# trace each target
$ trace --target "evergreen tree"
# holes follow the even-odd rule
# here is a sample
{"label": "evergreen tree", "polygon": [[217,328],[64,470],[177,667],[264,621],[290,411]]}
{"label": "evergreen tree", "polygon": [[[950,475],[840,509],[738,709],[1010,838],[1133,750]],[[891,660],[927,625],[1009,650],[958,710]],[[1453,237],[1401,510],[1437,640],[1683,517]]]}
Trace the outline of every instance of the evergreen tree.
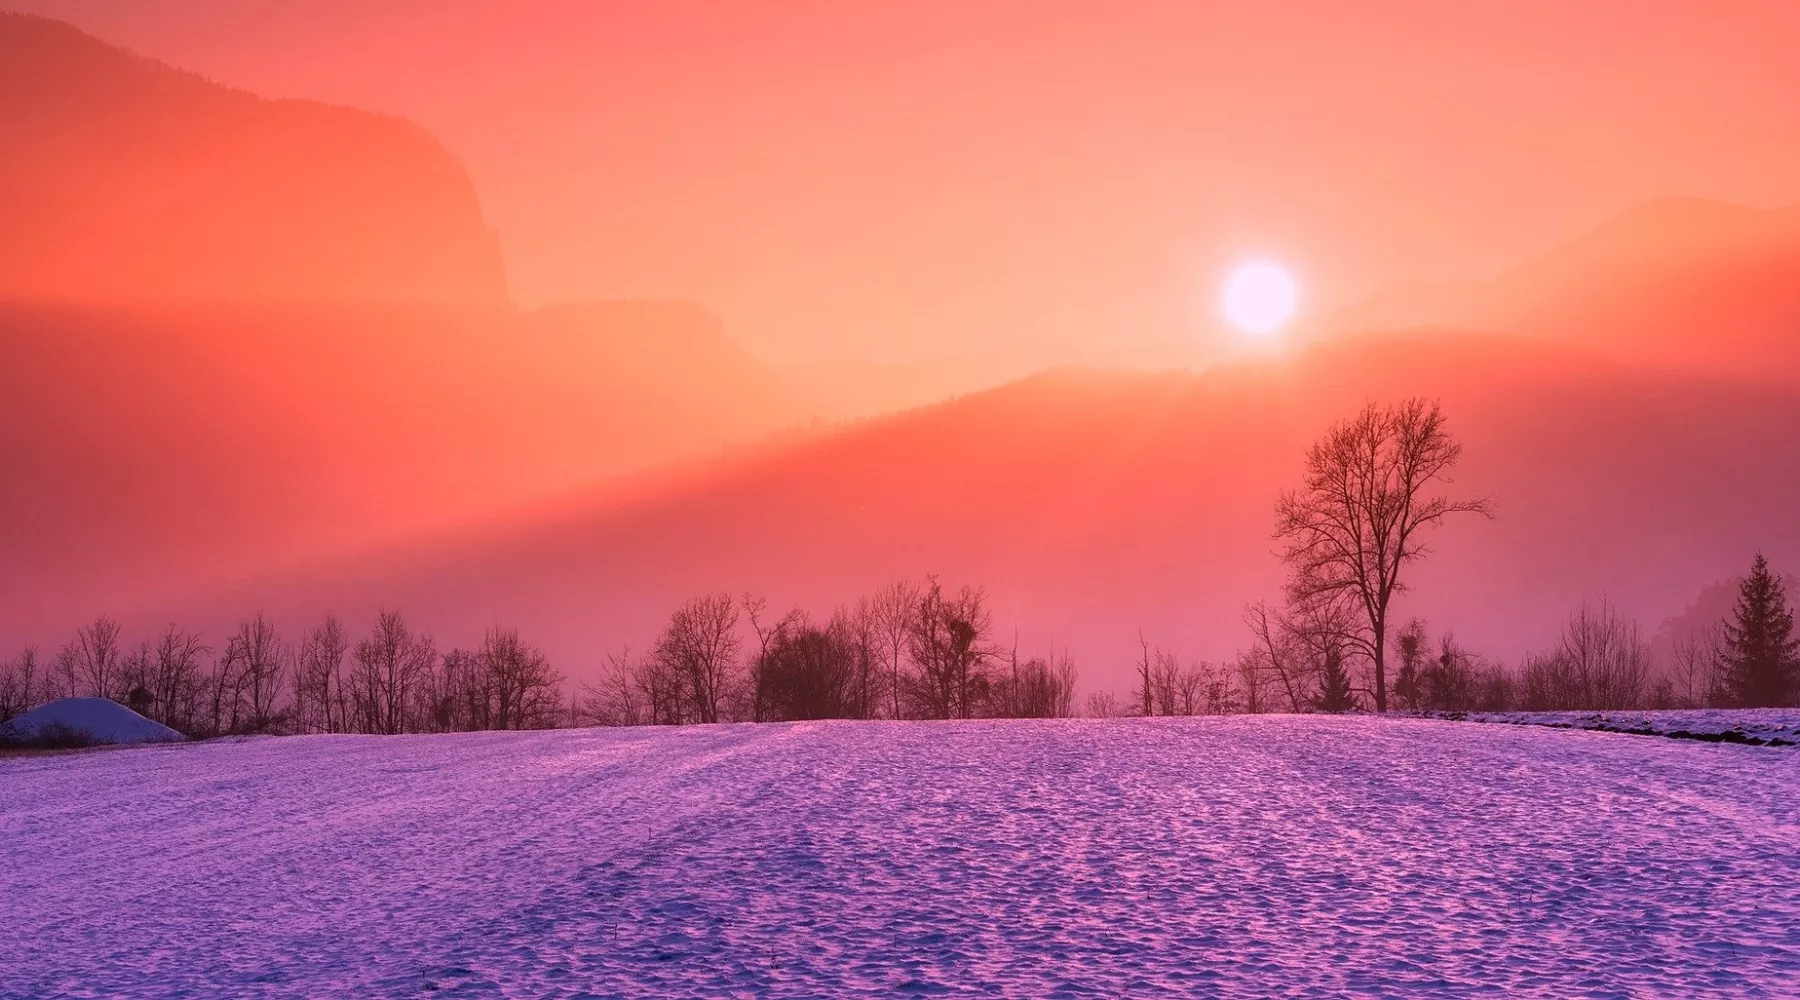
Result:
{"label": "evergreen tree", "polygon": [[1795,659],[1800,655],[1800,641],[1793,637],[1794,615],[1787,605],[1782,582],[1769,571],[1765,557],[1758,553],[1749,576],[1742,582],[1736,608],[1724,627],[1726,646],[1726,689],[1736,707],[1767,707],[1787,705],[1795,691],[1795,675],[1800,669]]}
{"label": "evergreen tree", "polygon": [[1350,711],[1356,707],[1350,684],[1350,679],[1341,654],[1337,649],[1327,649],[1321,668],[1319,693],[1316,700],[1316,707],[1321,711],[1335,713]]}

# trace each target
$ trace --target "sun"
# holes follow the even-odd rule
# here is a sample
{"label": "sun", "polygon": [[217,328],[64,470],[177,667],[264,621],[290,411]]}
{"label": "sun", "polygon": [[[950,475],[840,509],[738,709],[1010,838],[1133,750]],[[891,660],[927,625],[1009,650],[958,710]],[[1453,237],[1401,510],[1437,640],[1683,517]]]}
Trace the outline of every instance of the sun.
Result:
{"label": "sun", "polygon": [[1223,289],[1222,303],[1225,315],[1234,327],[1245,333],[1267,337],[1279,331],[1293,315],[1298,303],[1299,291],[1297,283],[1289,271],[1278,264],[1266,261],[1250,261],[1239,264],[1227,277]]}

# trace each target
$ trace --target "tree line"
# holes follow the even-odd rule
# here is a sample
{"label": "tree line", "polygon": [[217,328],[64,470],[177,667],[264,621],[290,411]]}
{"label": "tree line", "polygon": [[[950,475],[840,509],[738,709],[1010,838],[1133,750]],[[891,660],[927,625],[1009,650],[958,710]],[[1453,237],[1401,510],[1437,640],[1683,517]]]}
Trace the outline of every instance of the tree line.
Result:
{"label": "tree line", "polygon": [[722,593],[694,598],[675,611],[649,650],[635,655],[628,650],[610,657],[600,681],[584,686],[574,705],[577,722],[599,725],[661,725],[731,721],[769,722],[827,719],[883,719],[1054,718],[1075,715],[1076,666],[1067,653],[1021,658],[1016,641],[1008,648],[997,641],[986,591],[971,585],[949,590],[933,575],[920,582],[899,580],[818,620],[799,609],[771,617],[763,597]]}
{"label": "tree line", "polygon": [[932,576],[919,583],[901,580],[818,621],[799,609],[771,618],[764,599],[723,593],[692,598],[673,613],[649,651],[609,655],[598,679],[571,688],[542,651],[511,628],[492,627],[477,647],[440,650],[432,637],[411,627],[398,611],[382,611],[366,634],[354,638],[335,615],[293,638],[262,614],[246,619],[216,647],[197,632],[171,624],[154,637],[129,646],[116,620],[99,616],[48,659],[32,647],[0,666],[0,723],[50,699],[81,696],[108,698],[191,737],[334,733],[390,734],[550,728],[573,725],[660,725],[836,719],[1052,718],[1075,715],[1076,667],[1067,653],[1025,658],[997,641],[986,591],[969,585],[950,591]]}
{"label": "tree line", "polygon": [[103,615],[84,627],[52,657],[44,658],[32,647],[0,668],[0,722],[44,701],[79,696],[109,698],[190,737],[260,734],[357,733],[385,734],[540,728],[562,724],[562,679],[538,648],[521,639],[517,629],[492,628],[476,648],[439,651],[432,637],[410,627],[400,612],[382,611],[368,633],[354,639],[335,615],[291,640],[261,613],[244,621],[216,647],[197,632],[171,624],[154,637],[129,647],[117,622]]}

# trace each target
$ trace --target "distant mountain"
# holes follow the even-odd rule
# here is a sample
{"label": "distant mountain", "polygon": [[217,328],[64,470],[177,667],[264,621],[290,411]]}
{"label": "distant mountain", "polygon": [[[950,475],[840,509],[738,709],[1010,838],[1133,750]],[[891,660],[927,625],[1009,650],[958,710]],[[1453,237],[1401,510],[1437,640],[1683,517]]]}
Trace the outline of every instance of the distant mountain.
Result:
{"label": "distant mountain", "polygon": [[1121,685],[1141,627],[1151,639],[1198,655],[1225,656],[1246,641],[1238,618],[1245,601],[1277,595],[1280,575],[1269,534],[1274,497],[1298,479],[1305,445],[1365,402],[1419,393],[1441,398],[1467,455],[1454,490],[1494,495],[1498,520],[1457,522],[1439,534],[1397,612],[1422,615],[1478,650],[1510,659],[1553,642],[1563,614],[1582,598],[1607,594],[1649,626],[1680,607],[1699,581],[1717,579],[1761,547],[1778,560],[1800,558],[1800,480],[1767,456],[1800,454],[1800,391],[1627,367],[1529,340],[1445,332],[1339,341],[1291,359],[1187,375],[1059,371],[723,464],[666,488],[575,500],[429,545],[409,545],[298,576],[281,575],[196,608],[270,609],[295,622],[328,607],[360,616],[383,604],[402,606],[455,642],[490,621],[515,623],[546,642],[564,667],[580,677],[608,647],[643,642],[675,603],[698,592],[752,590],[821,612],[899,575],[939,571],[947,581],[988,585],[1009,641],[1016,624],[1028,651],[1071,645],[1091,681]]}
{"label": "distant mountain", "polygon": [[685,303],[586,304],[528,313],[392,306],[87,308],[0,306],[0,628],[65,620],[70,603],[88,604],[268,571],[270,566],[464,524],[615,477],[697,458],[715,459],[724,445],[750,443],[801,418],[781,380],[731,342],[712,313]]}
{"label": "distant mountain", "polygon": [[304,101],[266,100],[105,44],[61,22],[29,16],[0,13],[0,299],[79,301],[242,300],[504,302],[505,277],[496,237],[485,225],[473,187],[461,164],[421,128],[400,119]]}
{"label": "distant mountain", "polygon": [[1800,379],[1800,206],[1763,210],[1697,199],[1666,199],[1644,204],[1490,281],[1412,285],[1394,289],[1335,316],[1333,325],[1344,332],[1434,326],[1507,330],[1604,353],[1624,361],[1768,378]]}

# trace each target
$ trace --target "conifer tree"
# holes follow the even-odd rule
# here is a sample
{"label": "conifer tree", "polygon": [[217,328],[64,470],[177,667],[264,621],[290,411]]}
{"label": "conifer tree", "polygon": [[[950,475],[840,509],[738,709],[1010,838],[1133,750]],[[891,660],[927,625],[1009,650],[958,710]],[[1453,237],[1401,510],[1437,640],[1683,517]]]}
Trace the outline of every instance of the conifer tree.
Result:
{"label": "conifer tree", "polygon": [[1320,672],[1320,687],[1315,706],[1323,712],[1339,713],[1353,710],[1356,706],[1349,675],[1341,653],[1335,649],[1329,649],[1325,652]]}
{"label": "conifer tree", "polygon": [[1794,616],[1787,604],[1782,582],[1769,570],[1765,557],[1758,553],[1749,576],[1742,582],[1736,608],[1724,627],[1727,661],[1726,689],[1737,707],[1770,707],[1788,704],[1795,693],[1795,674],[1800,671],[1800,641],[1793,636]]}

